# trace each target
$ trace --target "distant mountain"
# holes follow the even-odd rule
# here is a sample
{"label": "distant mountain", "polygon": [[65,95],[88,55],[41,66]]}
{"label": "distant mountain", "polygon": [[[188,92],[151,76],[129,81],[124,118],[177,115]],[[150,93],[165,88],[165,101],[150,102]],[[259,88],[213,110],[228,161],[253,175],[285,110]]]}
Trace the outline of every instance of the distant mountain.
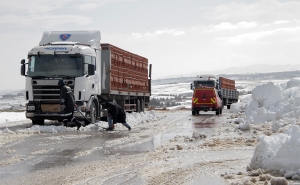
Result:
{"label": "distant mountain", "polygon": [[[233,73],[213,74],[213,75],[221,77],[223,77],[238,81],[249,80],[271,80],[269,81],[276,80],[291,79],[296,77],[300,77],[300,70],[293,70],[291,71],[278,72],[254,73],[240,73],[235,74]],[[198,74],[197,75],[193,75],[184,77],[183,76],[171,78],[167,78],[161,79],[152,80],[152,85],[172,84],[183,83],[190,83],[195,79]]]}
{"label": "distant mountain", "polygon": [[220,74],[228,74],[226,75],[233,74],[248,74],[265,73],[280,72],[284,72],[291,71],[300,70],[300,65],[292,65],[286,64],[288,65],[276,65],[264,64],[260,64],[258,65],[254,65],[238,67],[228,68],[220,70],[210,71],[202,71],[185,74],[172,75],[163,77],[158,79],[172,78],[187,77],[194,77],[198,75],[209,74],[217,75]]}
{"label": "distant mountain", "polygon": [[214,72],[216,74],[246,74],[265,73],[280,72],[284,72],[291,71],[300,70],[300,65],[273,65],[265,64],[262,64],[258,65],[253,65],[244,67],[240,67],[228,68],[223,70],[219,70]]}

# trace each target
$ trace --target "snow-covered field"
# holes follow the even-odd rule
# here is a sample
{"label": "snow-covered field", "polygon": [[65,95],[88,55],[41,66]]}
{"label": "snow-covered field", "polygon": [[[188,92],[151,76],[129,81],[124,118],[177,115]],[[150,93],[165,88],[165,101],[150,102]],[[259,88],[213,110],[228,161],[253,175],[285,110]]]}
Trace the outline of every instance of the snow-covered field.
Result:
{"label": "snow-covered field", "polygon": [[[241,96],[239,102],[232,105],[230,110],[231,114],[225,125],[234,125],[236,129],[231,132],[241,131],[241,138],[243,137],[242,133],[251,133],[257,142],[254,148],[253,156],[248,166],[243,167],[249,171],[248,176],[242,175],[242,171],[238,174],[225,173],[221,175],[227,182],[233,185],[242,184],[288,184],[287,179],[292,179],[295,181],[289,181],[290,184],[294,182],[300,184],[300,167],[300,77],[283,81],[254,81],[237,82],[237,85],[252,92],[252,94]],[[3,140],[5,136],[10,134],[29,133],[77,132],[75,128],[67,128],[60,126],[53,126],[34,126],[14,132],[6,128],[0,130],[0,139]],[[158,114],[154,111],[148,111],[145,113],[140,113],[128,114],[128,122],[133,125],[137,125],[149,122],[156,122],[164,118],[164,114],[162,112]],[[154,96],[160,94],[171,94],[182,93],[190,91],[188,82],[180,84],[174,84],[158,85],[153,87],[152,92]],[[0,112],[0,126],[5,126],[22,124],[27,123],[24,112]],[[97,130],[102,126],[106,126],[106,122],[98,122],[96,124],[81,128],[81,131]],[[259,176],[259,180],[253,178]],[[193,136],[194,140],[197,137]]]}

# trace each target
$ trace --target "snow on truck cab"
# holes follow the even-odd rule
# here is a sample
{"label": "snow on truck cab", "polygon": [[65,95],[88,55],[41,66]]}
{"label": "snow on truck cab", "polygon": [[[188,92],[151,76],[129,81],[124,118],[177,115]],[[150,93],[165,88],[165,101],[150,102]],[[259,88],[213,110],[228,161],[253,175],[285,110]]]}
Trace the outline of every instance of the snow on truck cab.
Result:
{"label": "snow on truck cab", "polygon": [[25,94],[28,101],[26,105],[26,117],[32,120],[32,124],[44,124],[44,119],[62,121],[64,118],[59,109],[60,90],[57,84],[59,79],[63,79],[65,83],[71,88],[74,94],[76,103],[78,109],[74,111],[74,116],[79,120],[85,121],[89,123],[83,116],[94,122],[98,119],[105,119],[105,112],[102,106],[105,102],[110,101],[116,102],[128,112],[138,112],[143,111],[148,105],[150,99],[151,87],[151,63],[148,70],[148,59],[109,44],[100,44],[101,37],[100,31],[94,30],[90,31],[45,31],[39,44],[28,52],[28,61],[21,60],[21,75],[25,77]]}
{"label": "snow on truck cab", "polygon": [[218,78],[212,75],[205,76],[201,76],[196,78],[191,85],[191,90],[193,90],[192,105],[192,115],[199,114],[200,111],[215,111],[217,116],[222,113],[223,106],[227,106],[228,109],[230,109],[231,104],[238,101],[238,96],[239,96],[238,92],[235,88],[235,81],[231,80],[221,77]]}

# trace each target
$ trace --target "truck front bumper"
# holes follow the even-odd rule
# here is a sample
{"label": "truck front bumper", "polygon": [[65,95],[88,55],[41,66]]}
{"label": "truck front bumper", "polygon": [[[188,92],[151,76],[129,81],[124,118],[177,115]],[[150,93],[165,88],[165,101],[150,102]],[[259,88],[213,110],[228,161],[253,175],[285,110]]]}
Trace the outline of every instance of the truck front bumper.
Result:
{"label": "truck front bumper", "polygon": [[[52,113],[40,113],[30,112],[26,112],[26,118],[31,119],[40,119],[57,120],[62,120],[68,117],[70,115],[68,114]],[[81,114],[77,111],[75,112],[74,110],[73,116],[77,119],[81,120],[81,119],[83,120],[84,118],[82,114]]]}
{"label": "truck front bumper", "polygon": [[195,107],[192,107],[192,111],[206,111],[204,112],[209,111],[215,111],[216,109],[216,107],[215,106],[211,107],[213,106],[199,106]]}

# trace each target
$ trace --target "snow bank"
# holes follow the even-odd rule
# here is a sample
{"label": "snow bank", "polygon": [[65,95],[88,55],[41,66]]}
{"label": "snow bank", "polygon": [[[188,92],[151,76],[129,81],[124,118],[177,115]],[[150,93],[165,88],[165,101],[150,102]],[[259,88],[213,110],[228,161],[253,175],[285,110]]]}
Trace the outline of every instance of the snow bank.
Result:
{"label": "snow bank", "polygon": [[[18,133],[47,133],[68,132],[76,132],[78,128],[74,127],[57,126],[53,125],[42,125],[44,126],[37,125],[33,125],[32,127],[24,129],[20,129],[15,132]],[[163,118],[163,116],[156,114],[155,111],[148,111],[150,112],[133,113],[127,114],[127,118],[126,120],[133,128],[134,130],[134,125],[141,124],[149,122],[152,122]],[[20,121],[24,120],[24,122],[26,122],[26,118],[24,112],[22,113],[1,113],[0,116],[0,126],[7,126],[12,124],[10,122],[15,125],[14,121]],[[100,121],[93,124],[87,125],[86,127],[82,127],[81,126],[80,131],[93,131],[98,130],[103,128],[101,127],[108,127],[108,126],[107,122],[104,122]],[[5,130],[0,130],[0,134],[6,133],[10,133],[13,131],[11,131],[7,128],[3,129]],[[116,127],[123,127],[123,125],[121,124],[117,124]],[[3,119],[2,120],[3,116],[7,117]]]}
{"label": "snow bank", "polygon": [[[270,136],[261,136],[258,138],[259,142],[256,147],[251,162],[249,166],[251,170],[262,168],[262,169],[275,170],[281,172],[284,177],[288,178],[297,179],[300,175],[300,162],[299,158],[300,154],[300,106],[300,78],[290,79],[286,84],[277,85],[271,82],[255,87],[252,92],[251,98],[249,100],[249,96],[244,97],[240,102],[232,105],[234,109],[232,112],[245,111],[244,120],[239,120],[239,124],[238,128],[242,130],[250,127],[247,123],[254,124],[270,124],[272,131],[274,134]],[[277,133],[280,129],[282,133]]]}
{"label": "snow bank", "polygon": [[288,88],[295,87],[300,85],[300,78],[294,78],[292,79],[287,82],[287,86],[286,87]]}
{"label": "snow bank", "polygon": [[263,123],[266,121],[273,121],[282,119],[287,118],[300,118],[300,80],[293,79],[288,81],[285,90],[280,86],[275,84],[272,82],[255,87],[252,92],[252,98],[250,102],[245,107],[245,114],[248,120],[253,123]]}
{"label": "snow bank", "polygon": [[299,158],[300,154],[300,127],[293,124],[283,135],[282,133],[272,136],[263,136],[259,138],[259,142],[255,149],[253,157],[250,164],[250,167],[256,169],[260,168],[280,171],[282,169],[286,170],[291,170],[296,171],[300,170],[300,162]]}

